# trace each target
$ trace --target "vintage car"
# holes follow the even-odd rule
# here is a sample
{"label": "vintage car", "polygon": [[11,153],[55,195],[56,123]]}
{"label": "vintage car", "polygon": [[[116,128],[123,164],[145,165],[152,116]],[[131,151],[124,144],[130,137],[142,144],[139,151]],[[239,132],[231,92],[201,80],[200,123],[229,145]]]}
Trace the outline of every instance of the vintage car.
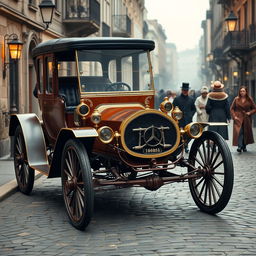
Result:
{"label": "vintage car", "polygon": [[[228,146],[221,136],[216,133],[204,130],[208,123],[191,123],[181,129],[178,122],[182,117],[182,111],[173,105],[167,98],[155,109],[154,100],[155,95],[151,52],[154,48],[154,42],[150,40],[126,38],[60,38],[41,43],[32,51],[37,75],[37,82],[34,94],[38,99],[41,111],[40,119],[33,113],[12,115],[10,122],[10,136],[14,136],[14,145],[13,150],[15,171],[18,185],[21,192],[29,194],[33,187],[35,169],[49,178],[61,177],[64,200],[68,216],[73,226],[82,231],[89,223],[93,214],[95,189],[105,186],[116,188],[135,186],[141,186],[153,191],[166,184],[187,181],[194,201],[200,210],[212,214],[222,211],[230,199],[233,186],[233,162]],[[192,141],[189,155],[184,152],[184,144]]]}

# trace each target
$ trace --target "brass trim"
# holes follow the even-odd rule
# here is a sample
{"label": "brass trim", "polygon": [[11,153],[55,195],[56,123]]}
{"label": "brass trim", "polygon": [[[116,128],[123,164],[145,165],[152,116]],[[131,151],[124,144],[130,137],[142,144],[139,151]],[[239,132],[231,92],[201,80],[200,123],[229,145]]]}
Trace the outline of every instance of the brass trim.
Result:
{"label": "brass trim", "polygon": [[[193,138],[197,138],[201,137],[201,136],[203,132],[203,127],[200,123],[194,122],[187,124],[184,129],[184,130],[189,136],[189,137]],[[197,134],[199,135],[194,136],[192,135],[190,130],[191,128],[194,124],[198,124],[200,129],[199,133]]]}
{"label": "brass trim", "polygon": [[[126,96],[143,96],[145,95],[154,96],[155,92],[152,90],[148,91],[129,91],[123,92],[119,91],[103,92],[81,92],[81,97],[88,97],[89,94],[91,98],[92,97],[96,97],[94,98],[101,97],[108,97],[119,96],[117,97]],[[91,96],[92,95],[94,96]]]}
{"label": "brass trim", "polygon": [[[112,128],[108,126],[104,126],[100,127],[97,131],[98,133],[98,137],[102,143],[107,144],[111,142],[113,140],[114,136],[114,132]],[[106,141],[101,138],[100,133],[103,129],[104,129],[107,128],[110,130],[111,130],[112,135],[110,139]]]}
{"label": "brass trim", "polygon": [[[180,141],[180,130],[178,125],[172,117],[163,113],[158,110],[151,110],[153,109],[147,110],[141,110],[130,116],[125,120],[122,123],[120,127],[121,142],[126,152],[133,156],[143,158],[158,158],[163,157],[170,154],[176,150],[179,145]],[[149,113],[153,113],[162,116],[170,121],[174,126],[176,130],[177,135],[176,142],[173,147],[169,150],[162,153],[156,154],[147,155],[145,154],[137,153],[133,151],[132,151],[127,147],[124,139],[125,131],[126,128],[129,123],[136,118],[144,114],[148,114]]]}
{"label": "brass trim", "polygon": [[137,107],[141,107],[142,109],[146,109],[145,108],[142,104],[136,103],[105,103],[107,104],[103,104],[96,106],[98,107],[94,109],[96,110],[100,113],[101,113],[105,110],[111,108],[122,108]]}
{"label": "brass trim", "polygon": [[[101,115],[97,109],[94,109],[94,111],[91,116],[91,120],[93,124],[98,125],[101,121]],[[96,116],[100,117],[100,118],[99,122],[95,122],[93,119],[93,117],[95,117]]]}
{"label": "brass trim", "polygon": [[[86,104],[83,102],[81,102],[76,108],[76,110],[75,110],[77,114],[81,116],[83,118],[87,116],[88,116],[88,115],[90,112],[90,107]],[[86,114],[82,114],[80,111],[80,107],[83,106],[87,106],[88,110]]]}
{"label": "brass trim", "polygon": [[[174,107],[172,103],[169,101],[168,97],[165,97],[163,102],[161,102],[160,106],[160,110],[165,113],[171,112],[172,111]],[[165,107],[167,103],[170,103],[172,107],[171,110],[167,111]]]}

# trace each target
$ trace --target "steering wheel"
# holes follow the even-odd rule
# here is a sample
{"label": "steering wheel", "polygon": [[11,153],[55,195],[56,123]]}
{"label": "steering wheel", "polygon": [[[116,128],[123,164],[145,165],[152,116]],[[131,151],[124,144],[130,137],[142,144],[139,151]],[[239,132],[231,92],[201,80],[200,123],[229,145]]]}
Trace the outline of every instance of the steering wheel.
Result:
{"label": "steering wheel", "polygon": [[[105,90],[108,91],[131,91],[131,89],[130,85],[129,85],[124,82],[113,82],[115,83],[110,83],[106,85]],[[125,89],[126,88],[128,89]]]}

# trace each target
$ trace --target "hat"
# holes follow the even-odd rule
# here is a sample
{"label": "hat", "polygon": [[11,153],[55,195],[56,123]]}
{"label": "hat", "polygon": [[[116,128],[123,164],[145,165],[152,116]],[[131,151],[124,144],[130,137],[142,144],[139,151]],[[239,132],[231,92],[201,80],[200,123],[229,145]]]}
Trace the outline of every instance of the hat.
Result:
{"label": "hat", "polygon": [[182,85],[181,89],[184,90],[189,90],[190,89],[189,84],[190,83],[182,83]]}
{"label": "hat", "polygon": [[210,99],[219,100],[223,100],[227,98],[228,96],[224,91],[224,84],[223,84],[219,81],[215,81],[211,86],[212,90],[213,91],[209,93],[208,96]]}
{"label": "hat", "polygon": [[208,87],[206,86],[202,86],[201,90],[199,91],[202,93],[208,93],[209,91]]}

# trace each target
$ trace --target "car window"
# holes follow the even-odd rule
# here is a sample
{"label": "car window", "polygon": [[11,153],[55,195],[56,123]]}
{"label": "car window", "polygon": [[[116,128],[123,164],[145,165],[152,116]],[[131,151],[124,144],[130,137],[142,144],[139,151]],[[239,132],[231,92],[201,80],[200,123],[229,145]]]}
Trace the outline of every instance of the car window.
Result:
{"label": "car window", "polygon": [[53,61],[52,57],[47,57],[45,58],[46,68],[46,93],[50,94],[51,93],[53,92],[53,86],[52,82],[53,74]]}
{"label": "car window", "polygon": [[78,51],[78,64],[81,88],[81,92],[88,92],[131,91],[140,91],[153,89],[150,81],[148,53],[142,50],[126,49],[112,50],[84,50]]}
{"label": "car window", "polygon": [[43,93],[43,65],[42,60],[43,59],[39,58],[37,60],[37,64],[38,80],[38,91],[39,93]]}

